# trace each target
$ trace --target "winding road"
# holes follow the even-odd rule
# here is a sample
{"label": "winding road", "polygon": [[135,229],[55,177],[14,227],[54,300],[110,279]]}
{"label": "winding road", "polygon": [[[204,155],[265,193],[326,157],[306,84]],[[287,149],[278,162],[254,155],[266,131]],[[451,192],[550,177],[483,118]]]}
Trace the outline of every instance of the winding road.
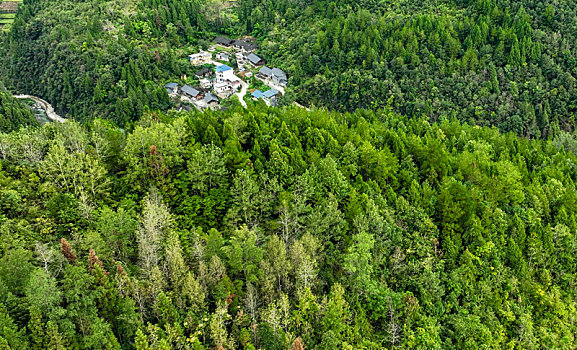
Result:
{"label": "winding road", "polygon": [[44,100],[40,98],[35,96],[22,94],[23,95],[14,95],[15,98],[22,99],[29,99],[35,101],[37,105],[39,105],[45,111],[47,116],[51,121],[56,122],[65,123],[66,119],[58,115],[54,110],[54,109],[51,104]]}

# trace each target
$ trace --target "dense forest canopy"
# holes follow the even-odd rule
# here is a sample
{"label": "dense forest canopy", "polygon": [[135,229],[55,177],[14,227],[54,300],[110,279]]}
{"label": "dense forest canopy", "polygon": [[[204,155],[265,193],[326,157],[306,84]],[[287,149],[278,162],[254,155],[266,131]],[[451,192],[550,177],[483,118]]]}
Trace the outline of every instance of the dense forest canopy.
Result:
{"label": "dense forest canopy", "polygon": [[[577,1],[431,0],[275,0],[141,0],[25,0],[9,30],[0,32],[0,349],[242,349],[246,350],[437,349],[577,349],[577,191],[577,141],[574,133],[577,104]],[[225,111],[177,112],[163,85],[168,82],[189,83],[195,71],[186,55],[208,48],[216,35],[255,36],[260,46],[257,53],[290,75],[287,90],[275,109],[247,99],[248,109],[230,103]],[[13,98],[12,93],[39,95],[70,120],[40,126],[26,102]],[[311,110],[293,106],[295,100]]]}
{"label": "dense forest canopy", "polygon": [[291,73],[294,97],[303,103],[351,111],[357,108],[384,107],[391,96],[396,110],[410,116],[427,116],[434,120],[447,116],[482,125],[494,125],[505,131],[511,131],[530,137],[554,137],[557,126],[570,132],[574,129],[577,97],[576,83],[577,69],[577,2],[487,0],[467,1],[322,1],[301,4],[305,11],[297,11],[293,0],[277,1],[248,0],[240,2],[240,22],[246,31],[251,31],[263,39],[265,53]]}
{"label": "dense forest canopy", "polygon": [[8,132],[16,130],[23,126],[29,126],[38,125],[30,108],[22,102],[13,97],[11,93],[4,89],[0,84],[0,132]]}
{"label": "dense forest canopy", "polygon": [[510,348],[517,349],[576,348],[576,287],[575,254],[577,157],[550,141],[531,141],[492,129],[460,124],[456,119],[431,125],[426,119],[400,117],[389,110],[346,114],[258,106],[248,109],[188,114],[148,112],[129,132],[98,118],[86,126],[70,122],[0,134],[0,226],[0,342],[13,348],[238,349],[370,349],[393,348],[449,349]]}

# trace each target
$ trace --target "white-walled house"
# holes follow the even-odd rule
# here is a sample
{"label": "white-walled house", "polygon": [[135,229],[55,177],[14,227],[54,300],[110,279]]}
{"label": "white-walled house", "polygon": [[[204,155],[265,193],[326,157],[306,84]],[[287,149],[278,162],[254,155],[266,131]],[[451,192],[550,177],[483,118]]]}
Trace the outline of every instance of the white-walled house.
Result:
{"label": "white-walled house", "polygon": [[230,67],[226,65],[220,65],[215,68],[216,78],[216,82],[220,82],[229,80],[231,81],[235,81],[239,79],[234,73],[233,69]]}
{"label": "white-walled house", "polygon": [[206,64],[211,62],[212,58],[212,54],[209,52],[201,51],[200,53],[194,54],[189,55],[189,60],[191,64],[196,66]]}
{"label": "white-walled house", "polygon": [[226,98],[233,94],[241,85],[240,79],[234,73],[233,69],[226,65],[222,65],[215,68],[216,77],[213,85],[215,93],[222,98]]}
{"label": "white-walled house", "polygon": [[230,54],[226,52],[218,52],[216,55],[216,60],[220,61],[224,61],[229,62],[230,60]]}

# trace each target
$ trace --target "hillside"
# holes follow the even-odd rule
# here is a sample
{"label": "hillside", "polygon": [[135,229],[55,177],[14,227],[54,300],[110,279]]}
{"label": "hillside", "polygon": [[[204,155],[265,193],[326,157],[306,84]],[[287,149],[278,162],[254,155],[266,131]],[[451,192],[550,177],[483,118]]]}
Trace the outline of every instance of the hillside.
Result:
{"label": "hillside", "polygon": [[133,130],[123,131],[100,119],[84,127],[72,122],[0,135],[2,167],[0,174],[0,342],[13,348],[146,349],[373,349],[396,348],[416,349],[543,348],[568,349],[576,348],[575,297],[575,255],[577,158],[550,141],[531,141],[491,129],[465,125],[453,120],[431,125],[424,119],[402,117],[390,111],[343,113],[260,107],[223,112],[146,114]]}
{"label": "hillside", "polygon": [[60,114],[69,114],[78,120],[90,120],[96,117],[108,118],[120,125],[137,120],[145,107],[167,110],[171,105],[162,86],[170,79],[178,77],[192,69],[186,59],[188,44],[196,44],[196,37],[204,37],[204,26],[198,13],[199,4],[194,0],[173,2],[169,0],[137,3],[129,0],[91,1],[86,2],[33,0],[22,6],[10,31],[5,35],[2,49],[4,62],[0,66],[0,76],[8,77],[6,85],[20,93],[35,95],[43,98],[52,103]]}
{"label": "hillside", "polygon": [[573,133],[577,100],[576,1],[445,0],[441,1],[330,0],[306,2],[290,0],[275,1],[241,0],[234,5],[227,1],[118,0],[73,2],[31,0],[23,7],[6,39],[0,76],[6,76],[6,85],[19,92],[37,95],[51,102],[61,114],[88,121],[96,117],[111,119],[120,126],[137,120],[145,107],[164,110],[172,107],[160,87],[170,81],[183,81],[195,72],[185,58],[203,48],[220,32],[235,38],[253,34],[260,42],[259,54],[272,65],[283,69],[289,74],[289,86],[284,104],[296,100],[306,106],[326,107],[332,110],[353,111],[358,108],[381,108],[391,103],[395,111],[416,118],[426,116],[433,121],[450,118],[480,125],[495,126],[505,132],[511,131],[529,138],[556,138],[561,130]]}
{"label": "hillside", "polygon": [[20,101],[14,98],[11,93],[4,89],[0,83],[0,132],[8,132],[16,130],[23,126],[33,126],[38,124],[30,108]]}
{"label": "hillside", "polygon": [[[577,2],[496,0],[390,1],[369,0],[363,1],[282,1],[243,0],[239,10],[239,26],[263,39],[262,51],[292,75],[291,84],[294,97],[306,105],[322,106],[343,111],[386,106],[390,98],[396,111],[414,117],[428,116],[432,121],[448,117],[482,125],[492,125],[530,138],[555,137],[557,127],[569,131],[574,131],[577,108],[576,78],[577,74]],[[300,5],[305,10],[296,10]]]}
{"label": "hillside", "polygon": [[[577,0],[558,1],[510,0],[237,0],[25,0],[15,13],[1,14],[0,47],[0,349],[60,349],[200,350],[577,349],[577,141],[575,128],[577,107]],[[44,118],[16,97],[38,100],[50,112]]]}

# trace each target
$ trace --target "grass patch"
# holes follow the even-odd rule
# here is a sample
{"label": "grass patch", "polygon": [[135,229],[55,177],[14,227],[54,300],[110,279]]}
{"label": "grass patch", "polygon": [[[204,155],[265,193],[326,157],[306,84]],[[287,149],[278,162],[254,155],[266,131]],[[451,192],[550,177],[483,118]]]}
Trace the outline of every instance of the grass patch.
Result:
{"label": "grass patch", "polygon": [[0,24],[7,24],[12,23],[15,21],[12,19],[0,19]]}
{"label": "grass patch", "polygon": [[16,15],[16,13],[0,13],[0,19],[14,19]]}

